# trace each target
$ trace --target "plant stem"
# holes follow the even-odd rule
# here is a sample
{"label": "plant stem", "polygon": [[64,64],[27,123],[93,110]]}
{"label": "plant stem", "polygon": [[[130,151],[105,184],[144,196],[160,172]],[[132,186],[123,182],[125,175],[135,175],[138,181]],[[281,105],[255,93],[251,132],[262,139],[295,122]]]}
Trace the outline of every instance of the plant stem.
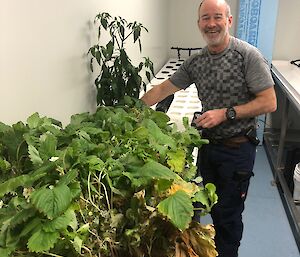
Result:
{"label": "plant stem", "polygon": [[41,252],[44,254],[49,256],[58,257],[63,257],[63,256],[50,253],[46,252]]}
{"label": "plant stem", "polygon": [[81,247],[86,250],[89,254],[91,257],[92,257],[92,253],[91,253],[90,249],[84,246]]}
{"label": "plant stem", "polygon": [[102,182],[100,182],[103,187],[104,187],[105,195],[108,207],[109,210],[111,210],[111,208],[108,195],[106,187]]}
{"label": "plant stem", "polygon": [[88,178],[88,191],[90,203],[100,212],[101,211],[98,206],[94,203],[91,197],[90,181],[90,179],[91,174],[89,171]]}

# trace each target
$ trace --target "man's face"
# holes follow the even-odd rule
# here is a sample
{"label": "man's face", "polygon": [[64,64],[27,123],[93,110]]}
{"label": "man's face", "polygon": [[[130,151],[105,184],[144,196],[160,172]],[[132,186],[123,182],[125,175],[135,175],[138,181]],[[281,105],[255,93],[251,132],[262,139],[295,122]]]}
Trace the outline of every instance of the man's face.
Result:
{"label": "man's face", "polygon": [[199,10],[199,16],[198,25],[204,39],[208,43],[208,47],[215,48],[219,48],[226,47],[227,41],[229,37],[229,29],[232,23],[232,16],[228,17],[226,5],[223,1],[213,0],[205,0]]}

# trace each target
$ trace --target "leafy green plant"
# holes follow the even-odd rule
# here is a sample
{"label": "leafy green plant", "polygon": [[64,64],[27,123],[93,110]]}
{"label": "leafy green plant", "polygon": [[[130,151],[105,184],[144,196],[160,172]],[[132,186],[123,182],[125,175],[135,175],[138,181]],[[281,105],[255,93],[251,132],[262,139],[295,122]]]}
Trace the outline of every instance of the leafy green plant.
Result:
{"label": "leafy green plant", "polygon": [[140,101],[125,97],[126,106],[101,107],[93,114],[83,113],[72,116],[70,124],[63,128],[60,123],[47,117],[41,117],[36,113],[29,117],[26,124],[19,122],[11,126],[0,123],[0,257],[43,256],[69,257],[80,256],[124,257],[157,256],[174,256],[182,251],[188,256],[215,257],[216,253],[213,239],[214,231],[212,227],[205,227],[193,220],[193,203],[201,203],[204,216],[217,201],[214,185],[210,184],[203,188],[196,185],[200,178],[195,178],[196,168],[193,163],[192,151],[194,146],[200,146],[208,141],[201,138],[197,130],[189,126],[187,118],[183,119],[186,130],[180,133],[165,113],[155,111],[143,105]]}
{"label": "leafy green plant", "polygon": [[[142,31],[149,32],[142,24],[135,21],[133,22],[129,22],[121,17],[113,17],[108,13],[99,13],[95,18],[95,23],[98,24],[98,43],[90,48],[89,52],[91,55],[91,70],[94,71],[93,65],[93,61],[96,61],[96,63],[100,69],[100,72],[95,81],[95,85],[97,90],[97,104],[100,105],[112,106],[117,104],[124,99],[124,96],[139,98],[141,88],[143,87],[146,91],[146,85],[140,74],[143,69],[146,77],[150,82],[151,74],[154,75],[153,64],[148,57],[144,57],[142,62],[135,66],[130,59],[126,51],[125,44],[132,38],[133,44],[138,43],[140,52],[142,51],[141,40],[141,35]],[[100,39],[103,39],[102,32],[106,32],[105,36],[109,35],[108,43],[100,43]]]}

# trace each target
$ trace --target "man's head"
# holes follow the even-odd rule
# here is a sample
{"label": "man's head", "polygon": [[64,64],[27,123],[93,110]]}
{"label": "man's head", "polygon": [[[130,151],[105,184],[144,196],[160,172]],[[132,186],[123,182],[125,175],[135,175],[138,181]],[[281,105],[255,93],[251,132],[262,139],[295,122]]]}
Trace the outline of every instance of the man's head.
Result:
{"label": "man's head", "polygon": [[203,0],[200,4],[198,11],[198,26],[201,32],[204,39],[207,43],[209,50],[216,53],[223,51],[227,46],[229,42],[230,35],[229,30],[232,24],[232,17],[229,4],[224,0]]}

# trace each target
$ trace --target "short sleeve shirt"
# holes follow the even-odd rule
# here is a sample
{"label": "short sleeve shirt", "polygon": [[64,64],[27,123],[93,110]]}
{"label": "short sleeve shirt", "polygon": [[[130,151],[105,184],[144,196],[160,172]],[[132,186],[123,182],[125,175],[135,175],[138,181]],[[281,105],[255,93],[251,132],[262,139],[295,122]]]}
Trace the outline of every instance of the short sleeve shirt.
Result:
{"label": "short sleeve shirt", "polygon": [[[196,54],[189,57],[170,78],[170,81],[176,86],[180,88],[185,89],[195,82],[198,92],[198,96],[202,104],[203,111],[224,108],[244,104],[252,100],[255,96],[255,94],[274,85],[269,66],[266,60],[260,52],[256,48],[244,41],[231,37],[229,45],[222,53],[214,55],[210,53],[206,47]],[[241,133],[251,127],[255,126],[255,117],[251,118],[239,119],[232,121],[226,121],[206,131],[206,134],[217,139],[220,138],[227,138]]]}

